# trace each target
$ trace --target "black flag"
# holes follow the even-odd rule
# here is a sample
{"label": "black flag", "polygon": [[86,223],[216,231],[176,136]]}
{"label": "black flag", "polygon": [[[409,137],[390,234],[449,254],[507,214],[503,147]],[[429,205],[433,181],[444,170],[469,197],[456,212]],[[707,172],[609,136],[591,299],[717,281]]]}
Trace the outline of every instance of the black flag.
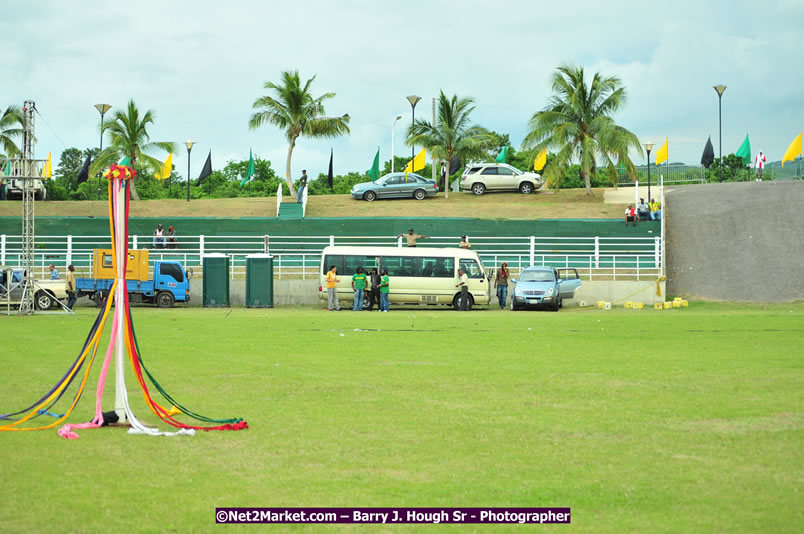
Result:
{"label": "black flag", "polygon": [[462,167],[462,163],[460,158],[458,155],[454,155],[450,161],[449,166],[449,170],[448,174],[451,176],[456,172]]}
{"label": "black flag", "polygon": [[77,178],[77,184],[83,183],[88,180],[88,174],[89,168],[91,161],[91,156],[88,155],[85,160],[81,170],[79,172]]}
{"label": "black flag", "polygon": [[331,148],[331,156],[329,164],[328,175],[328,186],[329,184],[330,189],[334,191],[333,186],[333,152]]}
{"label": "black flag", "polygon": [[701,164],[708,169],[713,162],[715,155],[712,142],[711,141],[711,135],[708,139],[703,152],[701,160]]}
{"label": "black flag", "polygon": [[212,172],[211,155],[211,149],[210,151],[208,157],[200,174],[196,182],[196,186],[200,185],[203,181],[205,179],[210,176]]}

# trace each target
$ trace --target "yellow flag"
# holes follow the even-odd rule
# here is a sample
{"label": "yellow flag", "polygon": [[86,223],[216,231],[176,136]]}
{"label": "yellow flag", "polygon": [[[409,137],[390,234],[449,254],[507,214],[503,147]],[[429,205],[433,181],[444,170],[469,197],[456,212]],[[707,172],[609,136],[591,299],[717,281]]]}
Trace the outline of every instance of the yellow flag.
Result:
{"label": "yellow flag", "polygon": [[170,153],[162,167],[155,173],[155,177],[160,180],[163,180],[169,178],[172,171],[172,153]]}
{"label": "yellow flag", "polygon": [[546,163],[546,149],[542,149],[542,150],[537,156],[534,161],[534,171],[541,171],[545,167]]}
{"label": "yellow flag", "polygon": [[424,168],[426,161],[426,155],[425,148],[421,148],[423,149],[416,155],[412,161],[409,161],[404,170],[404,173],[415,172]]}
{"label": "yellow flag", "polygon": [[798,156],[802,156],[802,134],[800,133],[793,141],[789,146],[786,151],[782,159],[782,166],[783,168],[786,161],[792,161]]}
{"label": "yellow flag", "polygon": [[665,143],[656,151],[655,160],[656,166],[668,160],[668,139],[667,137]]}
{"label": "yellow flag", "polygon": [[41,176],[46,179],[51,178],[52,176],[52,164],[51,153],[49,153],[46,162],[44,163]]}

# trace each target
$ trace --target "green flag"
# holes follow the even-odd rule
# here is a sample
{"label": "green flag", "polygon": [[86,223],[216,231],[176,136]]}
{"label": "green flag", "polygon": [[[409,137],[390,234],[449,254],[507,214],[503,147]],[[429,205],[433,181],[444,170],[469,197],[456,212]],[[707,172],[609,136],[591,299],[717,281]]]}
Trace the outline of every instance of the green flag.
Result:
{"label": "green flag", "polygon": [[376,154],[371,168],[368,174],[371,180],[372,181],[376,181],[379,177],[379,159],[380,157],[379,146]]}
{"label": "green flag", "polygon": [[507,163],[507,147],[508,146],[504,147],[503,148],[499,155],[496,157],[495,162],[500,163]]}
{"label": "green flag", "polygon": [[129,157],[124,157],[118,164],[118,165],[123,166],[131,166],[131,162]]}
{"label": "green flag", "polygon": [[751,151],[749,138],[748,133],[745,139],[740,147],[736,152],[736,156],[741,158],[744,165],[749,165],[751,162]]}
{"label": "green flag", "polygon": [[5,176],[10,176],[11,174],[11,164],[9,160],[7,163],[7,165],[4,171]]}
{"label": "green flag", "polygon": [[241,181],[240,185],[241,187],[250,182],[255,172],[254,159],[253,161],[252,151],[250,148],[250,156],[248,168],[245,178]]}

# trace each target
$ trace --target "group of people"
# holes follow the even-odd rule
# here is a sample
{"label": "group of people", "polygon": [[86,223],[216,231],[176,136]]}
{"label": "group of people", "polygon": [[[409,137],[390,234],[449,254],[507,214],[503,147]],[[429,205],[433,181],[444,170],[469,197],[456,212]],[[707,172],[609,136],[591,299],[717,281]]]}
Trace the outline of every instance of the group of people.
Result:
{"label": "group of people", "polygon": [[169,248],[173,249],[177,248],[177,235],[174,226],[169,226],[167,233],[164,232],[162,224],[158,224],[157,228],[153,233],[153,248]]}
{"label": "group of people", "polygon": [[[74,270],[74,264],[69,264],[67,268],[66,283],[67,283],[66,292],[68,296],[68,300],[66,306],[68,309],[72,310],[77,300],[76,288]],[[49,266],[50,276],[50,280],[59,280],[61,275],[53,263]]]}
{"label": "group of people", "polygon": [[661,220],[662,214],[662,204],[652,199],[650,203],[645,203],[644,198],[640,198],[640,203],[635,207],[631,204],[629,204],[625,211],[625,225],[627,226],[630,221],[635,227],[639,220],[650,220],[652,221]]}
{"label": "group of people", "polygon": [[[379,312],[389,312],[389,302],[390,280],[386,268],[380,274],[376,267],[371,269],[370,273],[366,274],[363,267],[358,267],[351,281],[352,289],[354,293],[352,311],[364,311],[364,298],[368,295],[367,311],[372,311],[376,303]],[[341,311],[337,293],[336,284],[341,281],[337,276],[337,266],[331,265],[326,277],[329,311]]]}

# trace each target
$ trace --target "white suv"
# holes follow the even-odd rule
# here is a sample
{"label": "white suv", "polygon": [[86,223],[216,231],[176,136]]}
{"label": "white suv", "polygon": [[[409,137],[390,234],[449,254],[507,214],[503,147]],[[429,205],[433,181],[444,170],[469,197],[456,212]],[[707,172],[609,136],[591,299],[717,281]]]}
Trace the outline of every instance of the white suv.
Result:
{"label": "white suv", "polygon": [[542,186],[544,182],[539,174],[521,171],[507,164],[495,163],[485,163],[481,164],[468,164],[461,178],[461,190],[470,191],[477,195],[481,195],[487,191],[518,191],[524,194],[529,194]]}

